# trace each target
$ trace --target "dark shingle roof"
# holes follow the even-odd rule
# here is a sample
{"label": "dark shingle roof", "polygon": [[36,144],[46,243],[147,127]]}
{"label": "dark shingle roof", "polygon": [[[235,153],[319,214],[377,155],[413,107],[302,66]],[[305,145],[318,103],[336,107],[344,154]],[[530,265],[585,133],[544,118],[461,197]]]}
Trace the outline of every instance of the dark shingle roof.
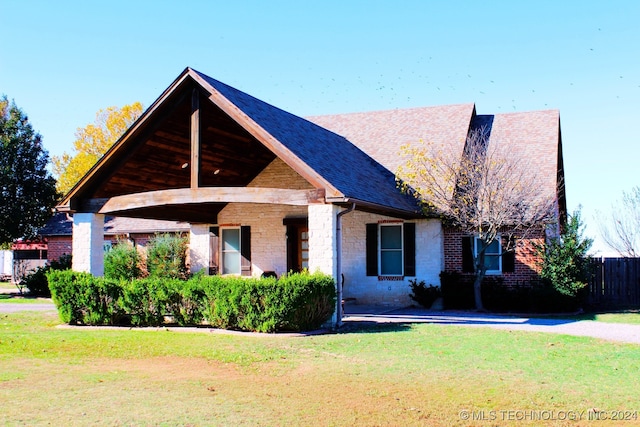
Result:
{"label": "dark shingle roof", "polygon": [[302,118],[280,109],[203,74],[197,73],[229,101],[293,153],[299,159],[338,190],[346,197],[410,212],[417,212],[418,208],[413,198],[400,193],[396,187],[394,174],[376,161],[344,137]]}

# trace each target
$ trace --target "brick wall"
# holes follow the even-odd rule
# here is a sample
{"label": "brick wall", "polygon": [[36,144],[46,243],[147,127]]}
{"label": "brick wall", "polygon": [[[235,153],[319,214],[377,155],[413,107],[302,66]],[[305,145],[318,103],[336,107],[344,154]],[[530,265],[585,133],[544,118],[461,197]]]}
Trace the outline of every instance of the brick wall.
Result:
{"label": "brick wall", "polygon": [[[514,272],[501,274],[505,284],[510,286],[527,285],[533,280],[537,280],[540,269],[538,264],[540,260],[536,255],[534,247],[534,243],[542,244],[543,240],[543,232],[539,232],[529,239],[519,241],[515,253],[515,261]],[[446,229],[444,232],[444,248],[445,270],[449,271],[462,272],[462,238],[469,235],[456,230]]]}
{"label": "brick wall", "polygon": [[61,256],[73,253],[72,252],[72,236],[49,236],[48,239],[48,247],[47,260],[50,261],[58,260]]}

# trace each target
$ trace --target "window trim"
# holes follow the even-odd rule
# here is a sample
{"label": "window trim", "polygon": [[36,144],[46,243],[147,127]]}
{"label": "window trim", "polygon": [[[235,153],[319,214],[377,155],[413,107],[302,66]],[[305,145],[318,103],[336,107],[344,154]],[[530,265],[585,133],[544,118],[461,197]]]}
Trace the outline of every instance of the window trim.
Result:
{"label": "window trim", "polygon": [[[485,263],[487,256],[497,256],[498,260],[498,270],[486,270],[485,275],[503,275],[503,264],[502,260],[504,253],[502,247],[502,243],[501,236],[502,235],[498,234],[495,240],[498,244],[498,249],[499,249],[498,253],[489,252],[485,252]],[[482,239],[477,236],[473,236],[473,251],[474,259],[477,258],[477,242]]]}
{"label": "window trim", "polygon": [[[219,251],[220,257],[219,262],[220,266],[219,270],[221,275],[233,275],[242,276],[242,231],[240,226],[226,226],[224,227],[219,227],[220,238],[219,241]],[[225,231],[229,230],[238,230],[238,240],[239,246],[237,251],[224,251],[224,237]],[[224,273],[225,269],[225,253],[237,253],[238,259],[238,271],[234,272]]]}
{"label": "window trim", "polygon": [[[394,222],[390,223],[378,223],[378,230],[377,254],[378,262],[378,277],[404,277],[405,271],[405,259],[404,224],[403,222]],[[401,255],[400,260],[400,268],[401,272],[398,274],[382,274],[382,255],[383,251],[389,251],[400,252]],[[382,227],[399,227],[400,231],[400,249],[382,249]]]}

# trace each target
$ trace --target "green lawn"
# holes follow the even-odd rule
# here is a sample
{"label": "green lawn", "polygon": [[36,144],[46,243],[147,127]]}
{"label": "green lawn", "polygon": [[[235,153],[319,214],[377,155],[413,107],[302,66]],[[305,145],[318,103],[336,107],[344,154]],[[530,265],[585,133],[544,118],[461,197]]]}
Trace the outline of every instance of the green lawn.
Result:
{"label": "green lawn", "polygon": [[607,313],[588,313],[571,316],[564,315],[560,317],[556,316],[542,316],[546,318],[559,318],[577,320],[591,320],[609,323],[617,323],[640,324],[640,311],[636,310]]}
{"label": "green lawn", "polygon": [[36,298],[26,296],[16,295],[12,295],[0,293],[0,304],[5,303],[23,303],[28,304],[41,303],[43,304],[48,303],[52,303],[52,298],[44,298],[40,297]]}
{"label": "green lawn", "polygon": [[[94,328],[60,329],[55,313],[0,314],[0,401],[17,403],[3,405],[2,416],[6,425],[304,425],[444,425],[541,425],[530,417],[554,417],[547,425],[592,425],[587,411],[627,410],[633,419],[640,405],[635,378],[640,374],[640,346],[610,343],[586,338],[439,325],[390,325],[347,329],[337,334],[303,337],[275,335],[234,335],[206,332],[172,332],[164,330],[106,330]],[[624,421],[599,421],[595,425],[640,425],[638,420]],[[570,414],[581,417],[581,422],[561,420]],[[601,417],[615,413],[598,411]]]}
{"label": "green lawn", "polygon": [[0,289],[9,289],[16,290],[17,292],[17,287],[13,284],[10,282],[4,282],[0,281]]}

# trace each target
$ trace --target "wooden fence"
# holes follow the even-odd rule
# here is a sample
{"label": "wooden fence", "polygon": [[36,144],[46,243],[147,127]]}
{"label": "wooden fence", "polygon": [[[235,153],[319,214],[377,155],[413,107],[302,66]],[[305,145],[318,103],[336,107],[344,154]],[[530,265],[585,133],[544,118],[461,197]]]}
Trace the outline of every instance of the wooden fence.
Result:
{"label": "wooden fence", "polygon": [[593,258],[591,261],[593,274],[589,286],[589,294],[588,301],[590,306],[594,309],[600,310],[623,309],[635,309],[640,308],[640,258]]}

